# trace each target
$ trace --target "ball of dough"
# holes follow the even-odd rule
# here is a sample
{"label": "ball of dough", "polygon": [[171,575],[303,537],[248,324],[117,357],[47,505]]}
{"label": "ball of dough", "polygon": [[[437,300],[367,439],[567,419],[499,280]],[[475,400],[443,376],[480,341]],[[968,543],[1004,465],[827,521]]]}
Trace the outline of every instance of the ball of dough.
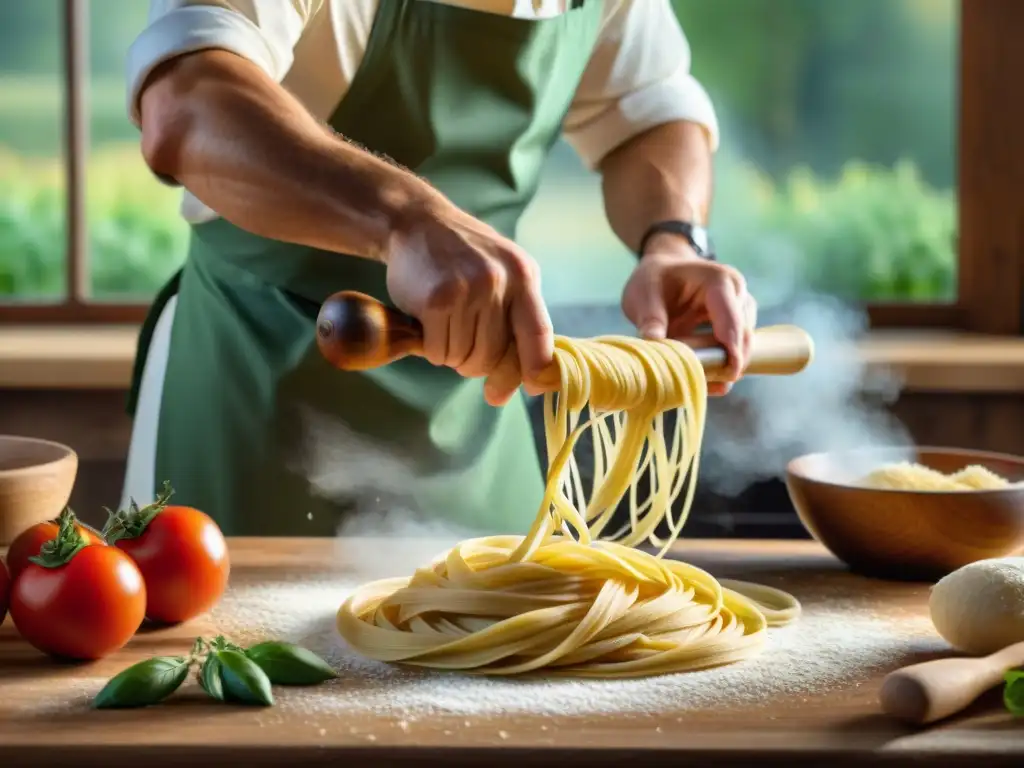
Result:
{"label": "ball of dough", "polygon": [[1011,644],[1024,641],[1024,557],[1008,557],[984,560],[969,564],[947,575],[933,586],[929,602],[932,622],[941,636],[954,647],[969,654],[980,655],[991,654]]}

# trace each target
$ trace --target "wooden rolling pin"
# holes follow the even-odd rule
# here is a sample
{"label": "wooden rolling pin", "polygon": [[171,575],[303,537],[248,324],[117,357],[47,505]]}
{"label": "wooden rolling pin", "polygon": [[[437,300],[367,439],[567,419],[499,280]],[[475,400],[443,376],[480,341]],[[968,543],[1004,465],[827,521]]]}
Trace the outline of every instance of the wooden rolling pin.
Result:
{"label": "wooden rolling pin", "polygon": [[[320,351],[331,364],[342,370],[364,370],[382,366],[409,355],[422,355],[423,335],[422,327],[417,320],[365,294],[353,291],[342,291],[331,296],[322,304],[317,321],[317,340]],[[745,373],[755,375],[790,375],[803,371],[813,358],[813,343],[806,331],[794,326],[773,326],[757,330],[754,335],[750,359]],[[727,354],[709,333],[684,340],[696,351],[709,380],[714,381],[726,367]],[[559,382],[557,367],[553,366],[538,379],[539,386],[557,389]]]}
{"label": "wooden rolling pin", "polygon": [[1024,641],[1010,646],[987,657],[957,657],[934,660],[909,666],[891,673],[884,679],[880,694],[880,701],[884,712],[909,723],[923,725],[951,716],[965,709],[983,694],[1001,683],[1007,670],[1024,666]]}

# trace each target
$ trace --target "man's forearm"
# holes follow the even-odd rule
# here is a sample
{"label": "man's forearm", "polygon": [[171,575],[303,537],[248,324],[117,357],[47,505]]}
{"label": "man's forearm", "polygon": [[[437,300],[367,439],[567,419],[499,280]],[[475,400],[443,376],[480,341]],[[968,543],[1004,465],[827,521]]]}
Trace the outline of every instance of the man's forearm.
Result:
{"label": "man's forearm", "polygon": [[153,77],[143,93],[141,104],[144,156],[154,172],[176,180],[219,215],[246,230],[270,238],[380,260],[385,258],[390,234],[403,225],[405,220],[444,202],[442,197],[422,180],[344,141],[315,120],[298,101],[251,63],[224,51],[210,51],[179,58]]}
{"label": "man's forearm", "polygon": [[713,181],[711,148],[705,129],[696,123],[679,121],[659,126],[637,136],[611,152],[601,163],[600,168],[606,214],[614,232],[630,250],[636,251],[646,231],[653,223],[672,219],[706,224],[710,209]]}

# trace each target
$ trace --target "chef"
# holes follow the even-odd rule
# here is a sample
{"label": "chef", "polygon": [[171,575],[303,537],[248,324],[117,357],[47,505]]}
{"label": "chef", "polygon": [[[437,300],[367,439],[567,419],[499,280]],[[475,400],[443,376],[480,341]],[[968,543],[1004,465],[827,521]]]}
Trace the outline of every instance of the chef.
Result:
{"label": "chef", "polygon": [[[130,408],[134,423],[123,499],[151,500],[165,479],[174,486],[174,502],[202,508],[232,535],[320,535],[333,533],[344,516],[381,504],[480,528],[522,533],[536,513],[543,481],[522,392],[553,358],[552,327],[540,287],[544,267],[515,243],[517,221],[536,192],[546,156],[561,135],[600,176],[606,214],[614,232],[639,260],[621,295],[623,312],[645,338],[683,335],[706,321],[728,352],[734,381],[748,354],[756,307],[739,272],[715,260],[706,229],[718,132],[713,105],[690,71],[690,50],[668,0],[152,0],[150,20],[128,52],[129,112],[141,132],[142,156],[159,179],[184,188],[183,212],[192,232],[187,260],[156,298],[140,337]],[[423,322],[426,356],[364,372],[339,372],[318,355],[314,321],[323,299],[346,288],[387,300]]]}

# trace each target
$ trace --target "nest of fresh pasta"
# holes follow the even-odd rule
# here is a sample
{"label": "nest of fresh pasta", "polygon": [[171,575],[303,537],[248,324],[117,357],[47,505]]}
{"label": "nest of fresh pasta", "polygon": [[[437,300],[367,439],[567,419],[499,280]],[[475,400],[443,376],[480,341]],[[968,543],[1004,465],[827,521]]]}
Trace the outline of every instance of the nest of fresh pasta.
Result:
{"label": "nest of fresh pasta", "polygon": [[[555,354],[561,377],[559,391],[545,395],[544,408],[548,466],[545,494],[530,531],[523,535],[492,536],[463,541],[408,577],[380,580],[360,587],[340,606],[337,630],[356,651],[381,661],[481,674],[504,675],[532,673],[597,677],[628,677],[686,671],[738,661],[759,652],[769,627],[790,623],[800,615],[800,605],[792,595],[761,585],[716,579],[708,572],[666,556],[685,525],[694,493],[706,415],[707,387],[704,371],[692,349],[677,340],[651,341],[616,336],[585,340],[558,337]],[[592,480],[585,489],[573,448],[585,433],[593,444]],[[626,498],[630,520],[617,530],[610,530],[613,513]],[[638,495],[637,486],[645,478],[648,493]],[[670,428],[663,414],[677,412]]]}

